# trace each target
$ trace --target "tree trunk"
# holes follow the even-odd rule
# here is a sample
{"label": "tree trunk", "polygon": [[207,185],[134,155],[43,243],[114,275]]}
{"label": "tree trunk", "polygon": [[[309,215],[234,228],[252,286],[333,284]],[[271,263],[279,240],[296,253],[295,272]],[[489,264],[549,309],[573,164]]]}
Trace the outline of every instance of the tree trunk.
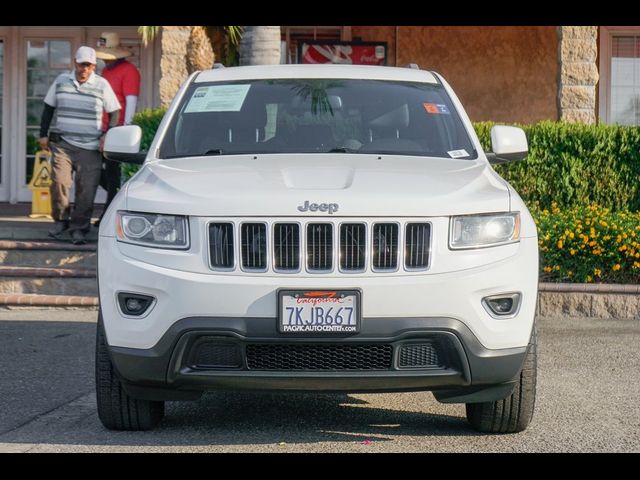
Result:
{"label": "tree trunk", "polygon": [[281,39],[280,26],[245,26],[240,43],[240,65],[259,65],[280,64],[280,45]]}
{"label": "tree trunk", "polygon": [[187,55],[186,60],[187,66],[187,70],[190,74],[198,70],[203,70],[212,69],[215,57],[211,43],[204,27],[202,26],[194,26],[191,31],[187,47]]}

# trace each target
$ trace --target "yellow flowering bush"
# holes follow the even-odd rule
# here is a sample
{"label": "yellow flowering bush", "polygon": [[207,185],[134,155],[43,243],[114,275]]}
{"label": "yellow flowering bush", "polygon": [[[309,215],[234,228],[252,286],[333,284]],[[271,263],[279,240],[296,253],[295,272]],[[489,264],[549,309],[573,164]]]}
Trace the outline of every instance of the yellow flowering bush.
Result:
{"label": "yellow flowering bush", "polygon": [[551,209],[540,209],[535,206],[530,209],[538,229],[541,266],[541,280],[553,282],[620,283],[640,283],[640,212],[619,211],[615,212],[595,204],[567,209],[559,209],[556,203],[551,203]]}

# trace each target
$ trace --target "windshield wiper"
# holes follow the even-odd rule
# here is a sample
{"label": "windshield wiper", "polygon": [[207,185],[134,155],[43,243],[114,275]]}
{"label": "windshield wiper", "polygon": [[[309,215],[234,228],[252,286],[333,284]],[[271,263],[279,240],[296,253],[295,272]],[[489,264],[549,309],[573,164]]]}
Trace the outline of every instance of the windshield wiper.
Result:
{"label": "windshield wiper", "polygon": [[212,155],[219,155],[223,154],[223,150],[221,149],[210,149],[203,153],[186,153],[171,155],[169,155],[163,158],[170,159],[177,158],[194,157]]}
{"label": "windshield wiper", "polygon": [[213,148],[215,149],[211,149],[207,150],[204,154],[200,154],[203,156],[212,155],[220,155],[224,153],[223,149],[217,148]]}
{"label": "windshield wiper", "polygon": [[358,150],[352,148],[341,146],[339,147],[335,147],[331,149],[327,152],[325,153],[354,153],[358,151]]}

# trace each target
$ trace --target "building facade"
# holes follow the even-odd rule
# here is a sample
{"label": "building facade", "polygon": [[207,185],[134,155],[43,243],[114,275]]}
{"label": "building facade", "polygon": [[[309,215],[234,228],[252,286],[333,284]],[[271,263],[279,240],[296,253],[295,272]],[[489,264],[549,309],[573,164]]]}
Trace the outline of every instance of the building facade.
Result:
{"label": "building facade", "polygon": [[[301,46],[306,43],[358,45],[373,44],[377,46],[376,55],[384,55],[382,64],[402,66],[412,63],[442,73],[459,95],[473,121],[489,120],[507,123],[531,123],[543,120],[579,121],[592,124],[598,122],[640,125],[640,27],[602,26],[497,26],[491,27],[469,26],[281,26],[282,63],[301,63]],[[124,46],[132,51],[131,61],[139,67],[142,77],[141,95],[138,108],[156,107],[169,102],[188,73],[185,60],[191,27],[163,27],[161,35],[148,45],[143,46],[136,27],[97,26],[93,27],[0,26],[0,202],[24,202],[32,200],[27,185],[31,176],[44,94],[56,75],[72,67],[73,52],[81,45],[94,45],[102,31],[117,31]],[[103,200],[105,194],[100,190],[97,201]]]}

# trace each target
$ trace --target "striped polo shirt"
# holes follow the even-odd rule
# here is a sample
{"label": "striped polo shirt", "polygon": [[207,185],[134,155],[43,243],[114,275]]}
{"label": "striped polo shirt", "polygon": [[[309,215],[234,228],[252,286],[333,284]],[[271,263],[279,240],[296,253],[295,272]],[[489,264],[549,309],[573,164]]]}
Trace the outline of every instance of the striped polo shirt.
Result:
{"label": "striped polo shirt", "polygon": [[102,134],[102,119],[103,111],[110,113],[120,109],[119,103],[108,81],[93,72],[86,82],[81,84],[75,79],[75,71],[59,74],[49,89],[43,101],[57,110],[56,129],[65,141],[79,148],[90,150],[98,150],[99,138]]}

